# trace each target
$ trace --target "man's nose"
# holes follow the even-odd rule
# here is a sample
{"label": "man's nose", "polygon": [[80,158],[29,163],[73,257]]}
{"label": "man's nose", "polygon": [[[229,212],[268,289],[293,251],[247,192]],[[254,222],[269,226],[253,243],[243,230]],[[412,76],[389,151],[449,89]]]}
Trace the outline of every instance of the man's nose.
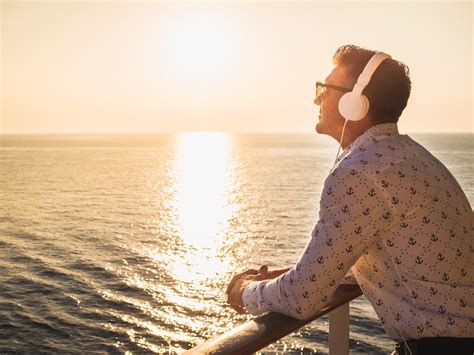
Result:
{"label": "man's nose", "polygon": [[314,102],[314,104],[319,106],[321,103],[321,98],[316,97],[313,102]]}

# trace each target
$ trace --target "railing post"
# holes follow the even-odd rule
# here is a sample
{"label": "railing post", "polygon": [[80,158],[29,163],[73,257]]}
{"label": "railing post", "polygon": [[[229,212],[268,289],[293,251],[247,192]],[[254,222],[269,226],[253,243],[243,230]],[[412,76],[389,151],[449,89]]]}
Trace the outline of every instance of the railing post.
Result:
{"label": "railing post", "polygon": [[342,355],[349,354],[349,302],[336,309],[329,313],[329,355]]}

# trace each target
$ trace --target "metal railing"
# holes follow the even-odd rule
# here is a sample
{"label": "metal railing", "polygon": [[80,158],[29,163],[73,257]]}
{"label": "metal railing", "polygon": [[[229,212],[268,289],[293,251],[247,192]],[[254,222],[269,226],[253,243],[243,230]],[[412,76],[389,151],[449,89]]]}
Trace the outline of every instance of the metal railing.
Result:
{"label": "metal railing", "polygon": [[205,342],[183,353],[186,354],[248,354],[253,353],[267,346],[293,332],[305,325],[322,316],[330,313],[329,340],[329,350],[330,354],[348,354],[349,328],[349,302],[363,294],[358,285],[340,285],[325,306],[308,319],[303,320],[299,320],[277,313],[270,313],[256,318],[248,322],[242,324],[227,332]]}

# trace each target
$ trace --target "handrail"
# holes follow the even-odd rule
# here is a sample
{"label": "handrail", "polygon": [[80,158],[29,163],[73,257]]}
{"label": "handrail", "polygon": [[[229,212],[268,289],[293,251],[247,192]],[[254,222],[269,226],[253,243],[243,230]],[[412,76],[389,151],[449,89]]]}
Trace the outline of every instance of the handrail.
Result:
{"label": "handrail", "polygon": [[241,354],[249,354],[257,351],[265,347],[289,334],[303,326],[362,295],[362,291],[358,285],[353,285],[345,284],[339,286],[325,306],[308,319],[303,320],[299,320],[277,313],[269,313],[242,324],[227,332],[205,342],[183,353],[188,355],[201,354],[220,354],[224,353]]}

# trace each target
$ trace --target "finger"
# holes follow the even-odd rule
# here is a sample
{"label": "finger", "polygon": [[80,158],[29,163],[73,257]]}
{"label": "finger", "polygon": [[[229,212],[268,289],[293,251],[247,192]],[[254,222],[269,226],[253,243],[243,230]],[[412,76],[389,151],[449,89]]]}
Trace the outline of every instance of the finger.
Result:
{"label": "finger", "polygon": [[259,273],[263,275],[266,275],[268,272],[268,265],[262,265],[259,269]]}
{"label": "finger", "polygon": [[236,281],[242,277],[242,276],[250,274],[257,275],[258,273],[259,272],[255,269],[249,269],[245,271],[235,275],[236,276],[233,276],[226,289],[226,293],[229,294],[234,285]]}
{"label": "finger", "polygon": [[246,313],[244,309],[244,308],[238,306],[230,305],[232,309],[234,309],[237,313],[241,314],[245,314]]}
{"label": "finger", "polygon": [[246,314],[246,312],[244,308],[238,307],[233,308],[240,314]]}
{"label": "finger", "polygon": [[242,314],[246,313],[243,307],[241,306],[232,304],[231,299],[230,301],[230,296],[229,294],[226,301],[229,306],[237,312],[237,313]]}
{"label": "finger", "polygon": [[228,305],[233,309],[236,311],[240,313],[243,309],[243,307],[239,305],[234,304],[228,301],[230,300],[227,300],[227,301]]}

